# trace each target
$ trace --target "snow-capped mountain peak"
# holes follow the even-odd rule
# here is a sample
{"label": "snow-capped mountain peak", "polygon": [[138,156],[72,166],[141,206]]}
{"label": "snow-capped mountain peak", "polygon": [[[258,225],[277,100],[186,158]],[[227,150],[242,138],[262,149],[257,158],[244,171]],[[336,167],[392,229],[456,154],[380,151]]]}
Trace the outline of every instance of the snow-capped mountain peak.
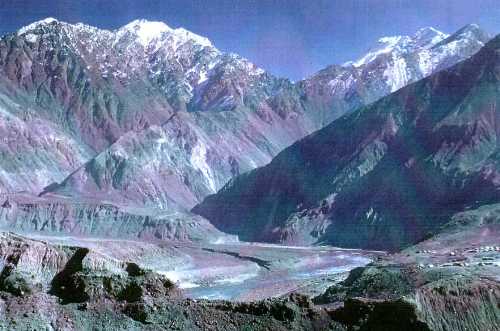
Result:
{"label": "snow-capped mountain peak", "polygon": [[174,34],[181,40],[185,41],[190,40],[202,46],[207,47],[213,47],[213,46],[209,39],[205,37],[200,36],[192,32],[181,27],[174,30]]}
{"label": "snow-capped mountain peak", "polygon": [[371,48],[368,53],[356,61],[351,63],[356,67],[359,67],[368,63],[374,60],[378,55],[391,52],[405,37],[401,36],[393,36],[389,37],[383,37],[378,40],[377,45]]}
{"label": "snow-capped mountain peak", "polygon": [[200,36],[181,27],[174,29],[162,22],[149,21],[142,19],[133,21],[117,30],[117,35],[119,39],[124,35],[131,34],[137,37],[137,41],[145,48],[149,46],[154,42],[166,42],[171,45],[173,49],[177,49],[180,46],[189,42],[190,42],[201,47],[214,47],[208,38]]}
{"label": "snow-capped mountain peak", "polygon": [[[330,91],[331,95],[342,95],[347,98],[359,98],[361,104],[373,102],[381,96],[396,91],[404,86],[423,78],[437,71],[450,67],[460,59],[464,59],[474,54],[491,38],[476,25],[468,25],[451,36],[432,27],[426,27],[416,31],[413,35],[381,37],[368,52],[355,61],[345,63],[341,66],[331,66],[309,79],[304,83],[312,93]],[[364,92],[367,85],[378,92],[372,95]]]}
{"label": "snow-capped mountain peak", "polygon": [[450,42],[454,41],[463,40],[472,40],[474,39],[479,40],[490,39],[489,35],[482,30],[477,24],[468,24],[460,29],[455,33],[453,35],[449,36]]}
{"label": "snow-capped mountain peak", "polygon": [[426,27],[417,31],[412,38],[416,46],[421,47],[430,47],[449,37],[449,35],[438,30],[432,27]]}
{"label": "snow-capped mountain peak", "polygon": [[129,32],[134,34],[138,37],[138,41],[144,46],[148,45],[155,39],[160,38],[163,33],[172,31],[172,29],[163,22],[157,22],[144,20],[135,20],[124,26],[118,30],[118,34]]}
{"label": "snow-capped mountain peak", "polygon": [[50,17],[34,22],[18,30],[17,34],[20,35],[22,35],[28,32],[36,29],[41,26],[46,25],[53,24],[51,23],[59,22],[57,19]]}
{"label": "snow-capped mountain peak", "polygon": [[376,59],[380,54],[399,53],[403,54],[417,51],[419,49],[423,49],[430,48],[449,37],[449,35],[438,30],[432,27],[426,27],[419,30],[412,36],[403,35],[401,36],[393,36],[383,37],[378,40],[375,46],[371,47],[367,53],[355,62],[347,63],[359,67],[367,64]]}

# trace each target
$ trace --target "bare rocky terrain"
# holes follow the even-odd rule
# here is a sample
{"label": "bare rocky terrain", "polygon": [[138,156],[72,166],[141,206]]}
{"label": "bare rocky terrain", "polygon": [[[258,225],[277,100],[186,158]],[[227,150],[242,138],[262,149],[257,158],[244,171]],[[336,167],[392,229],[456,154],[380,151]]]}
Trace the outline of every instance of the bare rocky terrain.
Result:
{"label": "bare rocky terrain", "polygon": [[331,287],[323,294],[314,299],[314,303],[338,306],[343,306],[335,313],[338,319],[356,326],[357,330],[395,330],[394,325],[406,318],[404,330],[498,330],[500,326],[500,227],[498,215],[499,205],[488,205],[476,210],[468,211],[458,215],[450,222],[444,226],[440,234],[395,254],[384,256],[370,265],[352,270],[347,279]]}
{"label": "bare rocky terrain", "polygon": [[[469,330],[496,330],[500,325],[500,285],[499,281],[500,255],[498,206],[492,205],[487,210],[471,211],[452,220],[439,235],[398,253],[388,255],[381,252],[366,252],[328,248],[288,248],[246,244],[196,245],[181,242],[165,245],[141,242],[68,237],[41,237],[34,239],[3,232],[0,237],[1,270],[0,275],[0,328],[7,330],[80,330],[84,329],[131,330]],[[217,281],[248,273],[252,264],[263,267],[263,277],[254,277],[262,292],[255,292],[248,279],[236,281],[237,288],[249,290],[246,296],[233,297],[228,300],[195,298],[195,286],[218,292]],[[266,287],[265,276],[286,283],[287,276],[301,275],[301,269],[291,267],[292,261],[307,268],[310,277],[297,282],[307,286],[284,288]],[[360,266],[349,272],[338,265],[339,258],[344,261],[360,255],[365,257]],[[329,271],[317,260],[318,256],[335,257],[337,262]],[[225,273],[212,269],[212,277],[196,278],[196,271],[205,276],[210,274],[209,267],[218,265]],[[319,284],[330,284],[326,290],[317,288]],[[191,265],[185,268],[186,260],[191,260]]]}
{"label": "bare rocky terrain", "polygon": [[383,37],[359,60],[332,66],[296,83],[271,75],[238,55],[219,51],[207,38],[160,22],[136,21],[112,31],[47,18],[0,38],[0,330],[416,330],[500,330],[500,184],[499,155],[500,36],[492,39],[476,25],[469,25],[450,35],[429,27],[409,36]]}

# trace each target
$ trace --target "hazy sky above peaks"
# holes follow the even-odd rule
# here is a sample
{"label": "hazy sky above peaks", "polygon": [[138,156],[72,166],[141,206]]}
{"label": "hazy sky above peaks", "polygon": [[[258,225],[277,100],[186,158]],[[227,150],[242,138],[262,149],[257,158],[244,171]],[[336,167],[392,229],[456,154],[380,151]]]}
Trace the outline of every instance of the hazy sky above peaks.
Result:
{"label": "hazy sky above peaks", "polygon": [[310,75],[330,64],[339,64],[360,57],[379,37],[405,34],[412,35],[420,28],[430,26],[451,34],[468,23],[476,23],[492,35],[500,33],[500,0],[494,0],[202,0],[166,0],[160,1],[140,0],[0,0],[0,31],[2,35],[14,31],[32,22],[48,17],[52,17],[71,23],[81,22],[102,28],[115,29],[139,18],[164,22],[173,28],[182,27],[209,38],[218,49],[240,54],[273,74],[297,80]]}

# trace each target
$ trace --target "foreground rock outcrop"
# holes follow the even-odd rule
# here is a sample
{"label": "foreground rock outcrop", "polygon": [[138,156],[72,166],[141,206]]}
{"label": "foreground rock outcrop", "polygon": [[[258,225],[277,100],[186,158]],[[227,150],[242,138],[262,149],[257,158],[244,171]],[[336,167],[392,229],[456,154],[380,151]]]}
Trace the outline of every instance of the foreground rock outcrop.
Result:
{"label": "foreground rock outcrop", "polygon": [[71,330],[243,330],[343,330],[342,326],[330,318],[326,310],[316,308],[307,297],[295,295],[282,299],[272,299],[251,303],[235,303],[220,301],[197,301],[183,298],[179,289],[166,277],[130,262],[123,262],[85,248],[53,245],[12,234],[2,233],[0,237],[0,329],[11,330],[42,330],[46,329]]}
{"label": "foreground rock outcrop", "polygon": [[[354,269],[345,280],[331,287],[323,294],[312,300],[304,295],[292,293],[283,297],[250,302],[211,301],[187,299],[176,285],[163,275],[147,269],[133,262],[122,261],[102,252],[84,247],[51,244],[9,233],[0,233],[0,329],[5,330],[206,330],[392,330],[496,330],[500,325],[500,286],[498,280],[498,265],[471,263],[482,257],[474,255],[468,258],[471,265],[464,267],[457,265],[449,266],[444,263],[430,267],[417,262],[420,253],[409,251],[383,258],[370,266]],[[444,258],[435,252],[431,256],[425,255],[424,259],[439,260]]]}
{"label": "foreground rock outcrop", "polygon": [[[493,205],[464,213],[456,217],[444,227],[440,234],[402,252],[385,257],[368,266],[354,269],[345,280],[331,287],[323,294],[314,299],[314,303],[332,305],[342,307],[333,312],[334,318],[352,329],[361,330],[434,330],[438,331],[457,330],[496,330],[500,328],[500,233],[500,218],[496,217],[499,205]],[[460,225],[457,229],[457,221]]]}
{"label": "foreground rock outcrop", "polygon": [[361,330],[497,330],[500,326],[500,282],[491,279],[478,277],[456,268],[441,268],[432,272],[420,270],[413,265],[401,266],[374,266],[353,270],[347,280],[338,285],[329,288],[325,294],[314,299],[316,303],[328,303],[343,302],[343,306],[333,312],[333,318],[352,328]]}

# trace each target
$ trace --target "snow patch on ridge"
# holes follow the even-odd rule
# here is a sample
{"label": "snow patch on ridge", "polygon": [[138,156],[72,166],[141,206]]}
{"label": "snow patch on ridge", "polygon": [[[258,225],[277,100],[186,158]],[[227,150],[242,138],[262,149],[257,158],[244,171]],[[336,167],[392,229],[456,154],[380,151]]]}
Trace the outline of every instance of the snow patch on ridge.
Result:
{"label": "snow patch on ridge", "polygon": [[379,39],[375,47],[371,48],[368,53],[361,58],[354,62],[346,62],[343,66],[348,66],[352,65],[355,67],[359,67],[367,64],[376,59],[379,55],[393,53],[398,56],[429,49],[443,40],[449,37],[449,35],[431,27],[427,27],[419,30],[412,36],[399,36],[383,37]]}
{"label": "snow patch on ridge", "polygon": [[22,35],[37,28],[41,25],[45,25],[50,24],[54,22],[58,22],[57,19],[50,17],[44,19],[30,24],[18,30],[17,34],[20,35]]}
{"label": "snow patch on ridge", "polygon": [[25,37],[26,40],[31,43],[35,43],[37,41],[38,37],[36,34],[30,33],[28,34],[26,34]]}
{"label": "snow patch on ridge", "polygon": [[128,31],[133,33],[138,36],[138,41],[144,46],[149,45],[153,40],[158,38],[164,33],[173,30],[163,22],[152,22],[144,20],[136,20],[121,28],[120,31]]}
{"label": "snow patch on ridge", "polygon": [[177,40],[183,43],[190,40],[204,47],[209,47],[213,46],[209,39],[198,35],[187,30],[183,28],[178,28],[173,31],[175,36],[177,37]]}
{"label": "snow patch on ridge", "polygon": [[403,37],[401,36],[394,36],[392,37],[383,37],[378,40],[379,46],[369,52],[359,60],[352,63],[355,67],[359,67],[368,63],[374,60],[377,56],[381,54],[388,53],[393,50],[396,45],[400,42]]}
{"label": "snow patch on ridge", "polygon": [[388,66],[383,75],[385,77],[391,88],[391,92],[395,92],[407,84],[409,80],[409,76],[407,70],[407,66],[406,62],[404,58],[395,58],[393,66]]}
{"label": "snow patch on ridge", "polygon": [[190,161],[194,168],[200,171],[204,176],[210,189],[215,193],[217,189],[212,171],[210,167],[206,161],[207,150],[204,144],[200,143],[193,148],[191,156]]}

